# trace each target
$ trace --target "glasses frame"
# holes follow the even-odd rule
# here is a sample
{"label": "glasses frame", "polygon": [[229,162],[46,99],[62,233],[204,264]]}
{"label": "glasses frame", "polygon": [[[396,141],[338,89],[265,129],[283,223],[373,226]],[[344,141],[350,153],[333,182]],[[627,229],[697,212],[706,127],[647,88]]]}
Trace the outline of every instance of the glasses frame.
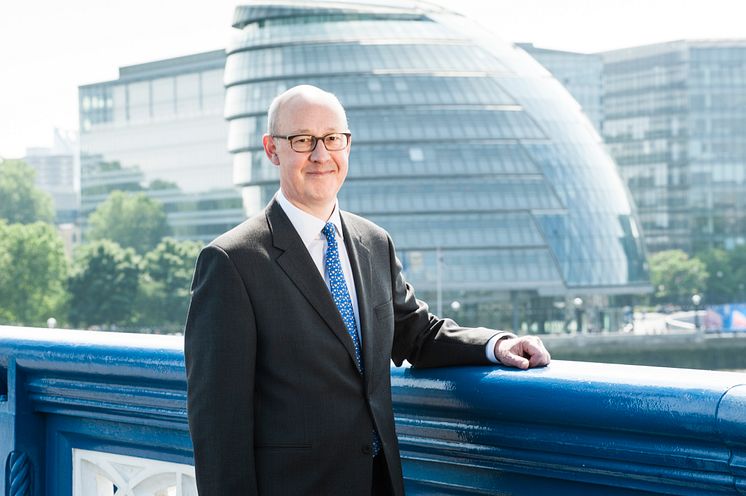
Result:
{"label": "glasses frame", "polygon": [[[278,138],[287,140],[292,150],[298,153],[312,153],[316,148],[320,140],[328,152],[341,151],[347,148],[350,142],[351,136],[351,132],[333,132],[322,136],[316,136],[304,133],[286,136],[278,135],[270,135],[274,138]],[[325,138],[332,135],[345,135],[347,138],[347,142],[345,146],[337,150],[329,150],[325,142]],[[295,149],[293,146],[292,140],[301,136],[309,136],[312,140],[312,144],[310,149],[301,151]]]}

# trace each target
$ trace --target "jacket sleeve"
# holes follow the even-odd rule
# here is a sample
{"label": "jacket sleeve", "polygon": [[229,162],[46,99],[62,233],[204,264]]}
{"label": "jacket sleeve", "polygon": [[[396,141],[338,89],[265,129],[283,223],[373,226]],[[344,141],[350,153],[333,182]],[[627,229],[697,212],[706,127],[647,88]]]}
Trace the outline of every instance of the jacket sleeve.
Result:
{"label": "jacket sleeve", "polygon": [[393,242],[388,238],[389,256],[392,284],[392,302],[394,309],[394,341],[391,358],[398,367],[406,360],[416,367],[436,367],[456,365],[465,365],[494,364],[487,359],[486,346],[491,338],[497,335],[513,336],[511,333],[482,327],[471,328],[459,326],[454,320],[440,318],[430,313],[426,303],[416,298],[413,287],[403,277],[401,263],[396,256]]}
{"label": "jacket sleeve", "polygon": [[217,246],[208,246],[201,252],[196,265],[192,286],[192,297],[186,322],[184,347],[188,389],[187,406],[190,433],[193,444],[198,491],[201,496],[223,496],[231,494],[252,495],[257,493],[254,453],[254,433],[253,399],[256,347],[256,327],[251,302],[245,286],[236,268],[226,252]]}

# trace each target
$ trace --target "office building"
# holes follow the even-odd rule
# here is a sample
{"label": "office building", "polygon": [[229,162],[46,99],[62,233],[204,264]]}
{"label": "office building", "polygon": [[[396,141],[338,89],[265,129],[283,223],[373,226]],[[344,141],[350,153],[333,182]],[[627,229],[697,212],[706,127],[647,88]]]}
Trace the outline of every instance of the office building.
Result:
{"label": "office building", "polygon": [[746,90],[746,40],[721,40],[717,41],[678,41],[618,50],[604,53],[604,112],[603,135],[635,200],[648,247],[652,252],[676,247],[692,253],[711,247],[730,249],[746,242]]}
{"label": "office building", "polygon": [[78,166],[77,136],[73,133],[55,129],[52,148],[42,147],[29,148],[22,160],[35,170],[35,185],[50,195],[54,203],[56,224],[71,224],[76,222],[79,209]]}
{"label": "office building", "polygon": [[118,79],[79,87],[79,100],[81,129],[80,142],[82,211],[84,218],[114,190],[143,191],[163,203],[173,235],[177,238],[207,241],[244,220],[240,193],[233,185],[231,158],[226,149],[227,125],[223,117],[224,93],[223,79],[225,51],[219,50],[120,68]]}

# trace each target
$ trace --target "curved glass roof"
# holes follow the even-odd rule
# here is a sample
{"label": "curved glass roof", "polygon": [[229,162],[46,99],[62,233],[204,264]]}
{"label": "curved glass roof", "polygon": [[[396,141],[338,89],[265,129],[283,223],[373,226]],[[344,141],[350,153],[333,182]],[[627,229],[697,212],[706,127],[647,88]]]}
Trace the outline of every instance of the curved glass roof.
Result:
{"label": "curved glass roof", "polygon": [[243,188],[244,204],[249,216],[264,207],[278,187],[277,171],[264,156],[260,140],[266,128],[266,110],[274,96],[296,84],[313,84],[336,94],[346,109],[354,139],[348,179],[339,196],[342,207],[376,221],[391,233],[408,275],[417,288],[433,289],[437,252],[441,251],[444,287],[480,290],[534,290],[547,295],[587,290],[610,293],[632,293],[648,286],[641,236],[626,188],[595,130],[568,92],[525,52],[502,40],[461,15],[425,2],[264,1],[236,7],[234,22],[237,32],[229,47],[226,65],[226,117],[230,123],[229,149],[234,155],[234,181]]}

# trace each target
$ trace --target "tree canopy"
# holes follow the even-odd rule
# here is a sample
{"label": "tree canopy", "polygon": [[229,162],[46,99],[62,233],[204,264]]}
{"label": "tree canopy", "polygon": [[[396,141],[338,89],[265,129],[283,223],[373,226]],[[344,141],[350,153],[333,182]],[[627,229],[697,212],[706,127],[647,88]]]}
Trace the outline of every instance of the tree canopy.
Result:
{"label": "tree canopy", "polygon": [[198,242],[188,241],[178,241],[172,238],[165,238],[156,248],[145,256],[143,262],[143,270],[140,282],[139,302],[137,306],[139,314],[138,322],[149,327],[179,327],[184,323],[190,299],[190,286],[195,263],[202,245]]}
{"label": "tree canopy", "polygon": [[169,232],[165,211],[161,203],[149,197],[144,193],[131,194],[118,191],[113,191],[105,201],[98,206],[88,219],[90,227],[88,237],[92,240],[101,240],[108,239],[126,248],[132,248],[139,254],[143,255],[154,248]]}
{"label": "tree canopy", "polygon": [[690,258],[683,250],[666,250],[654,254],[649,257],[649,261],[651,281],[655,291],[654,297],[661,302],[672,303],[685,306],[691,304],[691,297],[695,294],[700,294],[705,290],[708,274],[705,264],[697,258]]}
{"label": "tree canopy", "polygon": [[65,321],[65,307],[67,302],[66,281],[68,273],[68,264],[65,256],[63,242],[53,226],[40,222],[29,224],[8,224],[0,219],[0,321],[8,323],[33,326],[44,326],[48,318],[53,317],[60,321]]}
{"label": "tree canopy", "polygon": [[140,258],[132,248],[123,248],[111,240],[98,240],[79,247],[76,253],[72,271],[68,284],[71,299],[69,316],[72,324],[76,326],[105,325],[114,325],[125,326],[132,323],[135,310],[135,302],[138,292],[140,272]]}
{"label": "tree canopy", "polygon": [[54,220],[54,210],[51,196],[34,185],[34,181],[36,174],[35,170],[22,161],[16,160],[4,160],[0,164],[0,219],[4,219],[10,224],[18,223],[27,224],[39,221],[49,223]]}

